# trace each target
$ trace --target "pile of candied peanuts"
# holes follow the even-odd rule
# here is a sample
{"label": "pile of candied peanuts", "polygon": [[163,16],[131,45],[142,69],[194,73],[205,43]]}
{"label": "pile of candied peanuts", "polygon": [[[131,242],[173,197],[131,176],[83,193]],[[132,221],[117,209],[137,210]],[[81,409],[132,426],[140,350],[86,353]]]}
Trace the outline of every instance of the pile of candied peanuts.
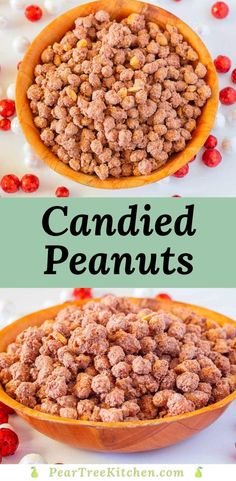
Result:
{"label": "pile of candied peanuts", "polygon": [[103,10],[85,17],[79,17],[76,21],[74,30],[66,33],[60,42],[49,46],[42,52],[41,63],[35,67],[35,82],[27,91],[36,126],[40,129],[42,141],[65,163],[75,170],[88,174],[96,174],[102,181],[110,176],[117,177],[136,175],[148,175],[166,162],[172,154],[183,150],[191,137],[202,108],[211,94],[211,90],[204,80],[207,73],[206,67],[198,61],[198,54],[184,39],[175,26],[167,25],[164,31],[155,23],[146,21],[143,15],[132,14],[121,22],[111,21],[108,13]]}
{"label": "pile of candied peanuts", "polygon": [[157,301],[151,300],[142,301],[142,305],[135,305],[127,299],[108,295],[98,302],[90,301],[82,307],[70,306],[60,310],[55,319],[47,320],[39,327],[31,327],[19,334],[14,342],[8,346],[7,352],[0,353],[0,380],[8,394],[19,402],[33,409],[67,418],[105,422],[153,419],[182,414],[193,411],[223,399],[236,389],[236,328],[228,323],[222,327],[216,321],[203,318],[191,311],[178,307],[169,308],[165,310],[157,307]]}

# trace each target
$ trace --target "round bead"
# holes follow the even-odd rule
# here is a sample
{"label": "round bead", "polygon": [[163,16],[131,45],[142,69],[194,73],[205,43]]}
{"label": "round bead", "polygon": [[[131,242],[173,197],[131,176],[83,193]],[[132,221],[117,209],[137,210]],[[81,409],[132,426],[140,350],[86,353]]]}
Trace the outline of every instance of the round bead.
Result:
{"label": "round bead", "polygon": [[203,37],[207,37],[210,33],[210,29],[208,25],[204,24],[200,24],[195,27],[196,32],[201,36]]}
{"label": "round bead", "polygon": [[13,455],[17,449],[19,444],[19,440],[17,434],[13,431],[11,429],[5,428],[0,429],[0,442],[2,453],[1,453],[3,457],[10,456],[8,455]]}
{"label": "round bead", "polygon": [[234,88],[230,87],[224,87],[220,92],[220,100],[223,105],[231,105],[235,103],[236,101],[236,91]]}
{"label": "round bead", "polygon": [[232,82],[235,83],[236,83],[236,68],[232,71],[231,78]]}
{"label": "round bead", "polygon": [[13,100],[7,99],[3,99],[1,100],[0,101],[0,115],[5,118],[12,117],[15,113],[15,103]]}
{"label": "round bead", "polygon": [[7,92],[7,97],[10,99],[15,100],[15,93],[16,85],[15,83],[11,83],[7,88],[6,94]]}
{"label": "round bead", "polygon": [[38,177],[33,174],[26,174],[22,177],[21,182],[21,189],[26,193],[32,193],[36,191],[39,187],[39,181]]}
{"label": "round bead", "polygon": [[40,464],[47,464],[43,457],[40,455],[36,453],[31,453],[26,455],[20,460],[19,464],[33,464],[31,465]]}
{"label": "round bead", "polygon": [[30,5],[26,7],[25,11],[25,15],[28,20],[32,22],[38,21],[42,17],[43,13],[42,9],[37,5]]}
{"label": "round bead", "polygon": [[71,292],[69,292],[66,290],[62,290],[59,295],[59,299],[61,302],[65,302],[69,300],[71,300],[72,296],[71,297]]}
{"label": "round bead", "polygon": [[16,118],[15,116],[11,122],[11,129],[14,134],[18,135],[22,133],[20,125],[17,116]]}
{"label": "round bead", "polygon": [[204,145],[205,148],[208,149],[214,149],[217,145],[218,142],[216,137],[214,135],[210,135],[207,139]]}
{"label": "round bead", "polygon": [[229,57],[223,55],[219,55],[214,61],[214,62],[217,72],[222,73],[226,73],[230,70],[231,66],[231,61]]}
{"label": "round bead", "polygon": [[29,153],[25,154],[24,161],[25,166],[32,168],[38,168],[40,164],[40,161],[38,157],[32,152],[27,152]]}
{"label": "round bead", "polygon": [[216,116],[216,118],[214,126],[216,128],[221,129],[225,127],[226,121],[225,116],[220,112],[218,112]]}
{"label": "round bead", "polygon": [[45,9],[48,13],[53,15],[58,13],[62,7],[62,3],[60,0],[54,1],[56,0],[45,0],[44,3],[44,7]]}
{"label": "round bead", "polygon": [[228,16],[229,12],[229,8],[227,4],[225,2],[219,1],[213,5],[211,10],[214,17],[218,19],[223,19]]}
{"label": "round bead", "polygon": [[224,138],[222,141],[222,145],[221,143],[222,148],[227,155],[232,154],[236,152],[236,137],[232,137],[234,138]]}
{"label": "round bead", "polygon": [[3,191],[10,194],[13,193],[17,192],[19,190],[20,184],[19,178],[16,175],[12,174],[8,174],[3,176],[0,182],[0,185]]}
{"label": "round bead", "polygon": [[0,15],[0,30],[2,30],[6,29],[9,25],[9,20],[6,16],[2,15]]}
{"label": "round bead", "polygon": [[26,4],[26,0],[9,0],[10,5],[12,9],[17,9],[19,10],[24,8]]}
{"label": "round bead", "polygon": [[189,170],[189,166],[187,163],[186,165],[177,170],[173,175],[174,177],[178,178],[182,178],[186,176],[188,174]]}
{"label": "round bead", "polygon": [[212,168],[215,167],[221,162],[222,158],[222,157],[219,151],[215,149],[211,149],[207,150],[203,153],[202,160],[205,165]]}
{"label": "round bead", "polygon": [[23,36],[18,36],[14,38],[13,42],[13,46],[16,52],[20,53],[24,53],[30,44],[30,42],[27,37]]}
{"label": "round bead", "polygon": [[11,123],[10,119],[6,118],[2,118],[1,120],[0,118],[0,130],[3,131],[7,131],[11,129]]}
{"label": "round bead", "polygon": [[57,188],[55,192],[56,197],[68,197],[69,195],[69,189],[64,186],[61,186]]}
{"label": "round bead", "polygon": [[227,115],[227,120],[230,124],[235,125],[236,125],[236,108],[233,108],[235,109],[230,110],[228,114]]}

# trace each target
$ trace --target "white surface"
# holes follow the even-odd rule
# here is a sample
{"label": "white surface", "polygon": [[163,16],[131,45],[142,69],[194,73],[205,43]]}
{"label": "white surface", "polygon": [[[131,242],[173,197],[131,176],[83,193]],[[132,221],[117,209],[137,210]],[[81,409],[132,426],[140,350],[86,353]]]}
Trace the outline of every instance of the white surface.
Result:
{"label": "white surface", "polygon": [[[39,177],[41,182],[40,189],[33,196],[53,196],[57,186],[64,185],[69,188],[72,196],[88,196],[93,197],[100,196],[104,197],[113,195],[117,197],[132,196],[142,197],[147,196],[170,196],[177,194],[184,196],[236,196],[235,180],[236,168],[235,154],[225,155],[221,164],[216,168],[210,169],[201,162],[201,152],[198,156],[198,159],[190,165],[190,173],[183,179],[170,178],[151,185],[134,189],[109,191],[91,188],[77,184],[55,173],[40,161],[38,168],[24,163],[24,154],[23,149],[24,137],[8,132],[0,132],[0,176],[11,172],[21,176],[27,172],[34,171]],[[217,20],[212,17],[210,10],[214,0],[182,0],[178,2],[171,0],[149,0],[154,3],[171,11],[195,28],[202,37],[214,58],[219,54],[229,55],[232,60],[232,65],[236,67],[235,41],[236,37],[235,23],[236,17],[236,5],[235,0],[226,0],[230,7],[230,16],[223,20]],[[54,17],[45,11],[43,17],[39,22],[31,23],[25,18],[22,10],[18,9],[13,10],[10,6],[8,0],[0,0],[0,14],[9,18],[10,26],[0,32],[0,61],[2,68],[0,75],[0,84],[3,88],[3,94],[5,98],[8,85],[16,81],[16,64],[21,58],[21,54],[15,52],[13,45],[15,38],[23,35],[32,40],[36,34]],[[230,123],[226,122],[225,128],[217,128],[215,132],[219,138],[219,145],[223,138],[233,136],[236,128]],[[60,11],[66,10],[83,2],[77,0],[60,0],[59,4],[64,4]],[[230,74],[219,75],[221,87],[230,84]],[[221,107],[221,112],[227,116],[234,107]],[[34,3],[43,6],[43,0],[38,0]],[[21,192],[15,195],[23,195]],[[1,192],[2,196],[7,195]],[[54,0],[55,4],[59,0]]]}
{"label": "white surface", "polygon": [[[95,453],[73,448],[54,441],[36,432],[20,419],[15,416],[11,416],[9,421],[14,427],[20,438],[20,447],[15,455],[4,459],[4,463],[17,463],[24,455],[34,452],[43,456],[48,463],[55,463],[59,462],[66,463],[141,463],[145,464],[152,463],[203,463],[236,463],[236,457],[235,443],[236,439],[236,420],[235,411],[236,403],[233,403],[223,415],[212,425],[192,438],[174,446],[151,452],[124,455],[103,453]],[[198,304],[223,313],[236,319],[236,289],[169,289],[168,293],[176,300]],[[0,289],[0,300],[11,303],[12,307],[13,318],[41,308],[43,304],[53,304],[60,303],[61,289]],[[120,295],[128,295],[133,293],[133,289],[113,289],[112,291]],[[151,296],[163,290],[148,289],[142,295]],[[94,295],[104,294],[105,291],[95,289]],[[72,292],[67,289],[63,291]]]}

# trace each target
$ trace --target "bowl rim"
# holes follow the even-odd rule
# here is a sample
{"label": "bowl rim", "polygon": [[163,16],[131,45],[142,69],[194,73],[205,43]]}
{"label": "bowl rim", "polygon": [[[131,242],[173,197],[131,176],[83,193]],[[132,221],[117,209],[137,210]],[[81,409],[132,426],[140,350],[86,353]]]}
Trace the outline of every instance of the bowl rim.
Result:
{"label": "bowl rim", "polygon": [[[35,38],[27,50],[23,59],[17,76],[16,87],[16,108],[19,121],[22,129],[27,140],[42,160],[52,169],[58,173],[73,180],[78,183],[91,187],[103,189],[116,189],[140,187],[147,184],[156,182],[171,175],[190,161],[199,151],[212,129],[218,106],[219,100],[219,88],[217,75],[213,60],[207,48],[203,42],[193,29],[181,19],[176,16],[167,10],[153,4],[136,0],[129,0],[130,9],[134,5],[139,6],[140,12],[144,14],[151,8],[157,10],[160,16],[168,17],[168,21],[177,25],[180,31],[184,29],[186,40],[200,53],[200,59],[207,67],[212,91],[212,95],[207,101],[198,120],[192,139],[188,141],[184,150],[172,155],[165,164],[149,175],[132,176],[116,178],[110,177],[105,180],[101,180],[94,174],[85,174],[79,171],[75,171],[70,167],[62,162],[41,140],[39,131],[34,124],[33,117],[26,94],[28,86],[26,82],[30,79],[32,84],[32,65],[35,66],[37,62],[35,58],[44,49],[39,45],[42,37],[47,38],[52,29],[56,29],[59,23],[62,23],[64,19],[75,18],[84,14],[86,7],[89,8],[89,12],[108,7],[106,0],[101,0],[83,4],[67,11],[57,17],[44,28]],[[119,0],[121,7],[126,5],[126,0]]]}
{"label": "bowl rim", "polygon": [[[148,420],[130,421],[110,422],[94,421],[76,420],[48,414],[32,409],[18,402],[12,398],[5,392],[0,382],[0,400],[12,408],[17,412],[19,412],[22,417],[27,416],[34,419],[49,422],[55,422],[60,424],[75,425],[93,428],[117,428],[121,429],[125,427],[134,428],[145,426],[153,426],[161,424],[171,423],[187,419],[216,410],[224,408],[234,400],[236,399],[236,390],[225,398],[208,406],[195,410],[191,412],[175,416],[170,416],[163,418]],[[196,305],[170,300],[165,300],[161,301],[157,300],[157,305],[165,307],[176,305],[178,307],[189,308],[198,313],[210,318],[216,318],[221,325],[228,323],[236,326],[236,321],[215,311]],[[99,303],[100,298],[93,298],[91,299],[69,301],[62,304],[58,304],[42,310],[33,312],[18,319],[1,330],[0,331],[0,337],[5,334],[10,332],[15,326],[19,326],[22,321],[30,320],[35,317],[37,313],[46,314],[54,308],[56,312],[68,306],[73,305],[81,306],[92,300]],[[127,297],[134,303],[145,298],[141,298]]]}

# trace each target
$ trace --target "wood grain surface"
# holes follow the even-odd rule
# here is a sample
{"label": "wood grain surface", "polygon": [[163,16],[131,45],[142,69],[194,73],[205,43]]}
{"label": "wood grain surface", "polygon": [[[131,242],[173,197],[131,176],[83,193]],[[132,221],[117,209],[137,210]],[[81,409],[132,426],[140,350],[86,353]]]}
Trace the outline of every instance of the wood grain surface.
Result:
{"label": "wood grain surface", "polygon": [[[147,451],[162,448],[176,443],[192,436],[211,424],[222,414],[227,407],[236,397],[236,392],[216,403],[193,412],[182,415],[153,420],[116,423],[108,423],[73,420],[38,412],[22,405],[8,396],[0,385],[0,400],[15,410],[27,423],[40,432],[51,438],[76,447],[97,451],[128,452]],[[53,318],[62,307],[73,305],[83,305],[87,300],[69,302],[32,313],[14,322],[0,331],[0,352],[4,351],[9,343],[13,342],[20,332],[30,326],[38,326],[46,320]],[[235,325],[235,321],[218,313],[198,306],[171,301],[156,301],[156,307],[181,307],[190,309],[208,319],[215,320],[221,325],[228,323]],[[139,303],[140,300],[131,298],[132,302]]]}
{"label": "wood grain surface", "polygon": [[[197,34],[184,22],[169,12],[156,6],[134,0],[116,0],[110,1],[102,0],[79,6],[65,13],[57,18],[46,27],[42,31],[31,44],[26,53],[19,70],[16,87],[16,102],[17,114],[23,131],[27,140],[41,159],[57,172],[62,175],[68,177],[76,182],[92,187],[108,189],[116,189],[136,187],[155,182],[171,175],[191,160],[198,152],[203,145],[213,126],[218,106],[219,92],[217,76],[212,59],[206,47]],[[192,138],[188,143],[185,150],[172,156],[167,163],[148,176],[134,176],[118,178],[109,178],[102,181],[97,176],[76,172],[61,161],[43,143],[40,138],[39,130],[35,127],[32,114],[27,96],[27,90],[34,80],[34,68],[39,63],[42,51],[50,44],[61,39],[67,31],[71,29],[76,18],[93,13],[101,9],[109,11],[111,17],[119,20],[134,12],[144,14],[149,21],[155,22],[164,27],[167,23],[177,26],[180,32],[188,42],[199,53],[199,59],[208,69],[206,80],[212,91],[212,96],[207,102],[203,109]]]}

